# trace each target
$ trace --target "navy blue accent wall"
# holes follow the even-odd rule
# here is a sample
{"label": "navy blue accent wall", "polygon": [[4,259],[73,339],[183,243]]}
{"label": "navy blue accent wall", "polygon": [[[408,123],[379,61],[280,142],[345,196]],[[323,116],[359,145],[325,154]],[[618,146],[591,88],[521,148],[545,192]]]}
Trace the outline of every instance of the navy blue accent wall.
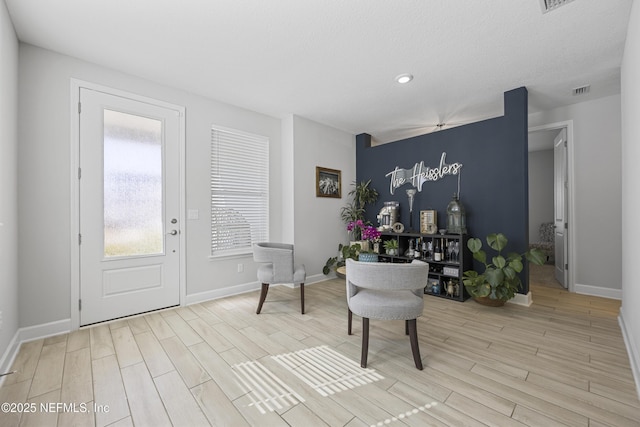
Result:
{"label": "navy blue accent wall", "polygon": [[[485,235],[494,232],[503,232],[509,239],[508,251],[525,252],[528,246],[528,99],[526,88],[522,87],[504,93],[504,116],[499,117],[372,147],[370,134],[361,134],[356,136],[356,180],[361,181],[371,179],[373,187],[379,191],[380,196],[376,204],[367,210],[366,217],[372,224],[378,225],[376,216],[385,201],[396,201],[400,203],[401,221],[407,229],[409,225],[409,207],[406,189],[414,188],[410,183],[395,189],[394,195],[390,194],[390,179],[385,175],[396,168],[409,169],[422,161],[429,168],[438,167],[442,153],[446,151],[446,163],[462,163],[460,182],[460,201],[466,209],[467,228],[469,236],[481,238],[486,248]],[[457,188],[458,176],[451,175],[434,182],[424,182],[421,192],[416,193],[413,211],[413,228],[419,230],[419,210],[436,209],[438,213],[438,228],[446,228],[446,208]],[[528,293],[528,268],[521,273],[523,285],[522,293]]]}

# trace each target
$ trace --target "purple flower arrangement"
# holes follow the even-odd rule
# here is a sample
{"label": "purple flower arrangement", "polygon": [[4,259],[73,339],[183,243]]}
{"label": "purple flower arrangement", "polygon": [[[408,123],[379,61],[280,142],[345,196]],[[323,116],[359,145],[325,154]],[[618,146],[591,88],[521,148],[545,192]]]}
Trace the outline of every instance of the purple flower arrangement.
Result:
{"label": "purple flower arrangement", "polygon": [[354,240],[364,240],[368,241],[373,242],[377,241],[381,236],[381,232],[374,227],[370,225],[365,224],[363,220],[355,220],[357,221],[352,221],[347,224],[347,231],[352,232],[353,234]]}
{"label": "purple flower arrangement", "polygon": [[362,230],[362,239],[368,241],[373,242],[377,241],[380,237],[381,236],[381,232],[377,230],[378,229],[374,227],[369,225],[366,225]]}

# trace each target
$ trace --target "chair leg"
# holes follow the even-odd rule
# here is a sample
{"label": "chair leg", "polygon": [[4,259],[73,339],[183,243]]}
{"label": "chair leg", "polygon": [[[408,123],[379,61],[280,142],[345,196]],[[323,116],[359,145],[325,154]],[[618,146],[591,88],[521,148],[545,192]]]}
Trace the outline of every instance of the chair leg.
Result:
{"label": "chair leg", "polygon": [[352,319],[353,315],[350,309],[348,307],[348,335],[351,335],[352,333]]}
{"label": "chair leg", "polygon": [[407,321],[409,332],[411,347],[416,368],[423,371],[423,367],[421,359],[419,347],[417,334],[416,319],[412,319]]}
{"label": "chair leg", "polygon": [[262,283],[261,293],[258,307],[256,313],[256,314],[260,314],[262,307],[267,295],[269,287],[269,284],[265,283]]}
{"label": "chair leg", "polygon": [[369,335],[369,318],[363,317],[362,330],[362,342],[361,365],[362,368],[366,368],[368,355]]}
{"label": "chair leg", "polygon": [[304,283],[301,283],[300,286],[301,307],[301,314],[304,314],[305,310],[304,295]]}
{"label": "chair leg", "polygon": [[405,335],[409,335],[409,321],[407,320],[405,320]]}

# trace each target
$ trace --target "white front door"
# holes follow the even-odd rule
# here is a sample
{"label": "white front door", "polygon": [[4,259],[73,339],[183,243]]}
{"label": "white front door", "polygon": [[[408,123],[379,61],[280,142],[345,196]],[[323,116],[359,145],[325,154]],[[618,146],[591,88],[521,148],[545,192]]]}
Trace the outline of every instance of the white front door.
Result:
{"label": "white front door", "polygon": [[79,158],[80,302],[80,326],[180,304],[180,114],[177,110],[81,87],[80,92]]}
{"label": "white front door", "polygon": [[567,173],[567,144],[566,129],[562,129],[554,140],[554,216],[555,234],[554,238],[555,252],[555,277],[566,289],[568,284],[567,275],[568,271],[566,267],[568,248],[568,230],[567,226],[568,222],[568,213],[567,192],[568,188]]}

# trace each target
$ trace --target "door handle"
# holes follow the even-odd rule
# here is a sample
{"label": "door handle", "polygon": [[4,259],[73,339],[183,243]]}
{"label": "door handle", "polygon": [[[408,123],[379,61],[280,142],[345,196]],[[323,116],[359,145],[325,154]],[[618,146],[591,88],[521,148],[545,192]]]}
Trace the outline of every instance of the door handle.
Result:
{"label": "door handle", "polygon": [[177,235],[178,233],[178,231],[174,229],[175,230],[173,230],[166,234],[173,235]]}

